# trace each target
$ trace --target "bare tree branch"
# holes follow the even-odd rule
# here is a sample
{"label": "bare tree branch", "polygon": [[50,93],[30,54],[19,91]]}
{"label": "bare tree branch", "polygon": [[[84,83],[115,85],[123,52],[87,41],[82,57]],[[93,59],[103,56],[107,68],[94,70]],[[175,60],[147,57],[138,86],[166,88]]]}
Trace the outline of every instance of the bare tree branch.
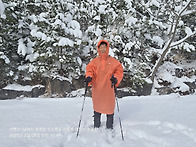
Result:
{"label": "bare tree branch", "polygon": [[170,39],[173,31],[173,30],[175,19],[173,16],[171,27],[169,33],[169,37]]}
{"label": "bare tree branch", "polygon": [[178,16],[181,16],[184,11],[185,11],[192,1],[193,0],[189,0],[183,9],[179,12]]}
{"label": "bare tree branch", "polygon": [[196,10],[191,10],[189,11],[183,12],[181,16],[189,15],[192,14],[196,13]]}
{"label": "bare tree branch", "polygon": [[196,36],[196,31],[190,35],[188,35],[182,39],[178,41],[172,43],[170,47],[171,48],[172,48],[180,44],[190,37],[194,36],[195,34]]}

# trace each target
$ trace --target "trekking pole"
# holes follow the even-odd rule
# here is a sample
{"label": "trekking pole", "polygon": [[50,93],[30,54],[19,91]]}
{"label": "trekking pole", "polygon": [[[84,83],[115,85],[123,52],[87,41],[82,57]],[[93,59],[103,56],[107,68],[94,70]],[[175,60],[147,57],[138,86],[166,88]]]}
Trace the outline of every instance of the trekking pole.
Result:
{"label": "trekking pole", "polygon": [[121,120],[120,115],[120,111],[118,102],[117,93],[117,89],[115,85],[115,84],[112,83],[112,87],[114,87],[115,96],[116,100],[117,107],[119,119],[119,121],[121,132],[122,139],[124,142],[124,137],[123,133]]}
{"label": "trekking pole", "polygon": [[83,105],[82,106],[80,118],[78,126],[76,138],[79,136],[79,132],[82,118],[82,116],[84,108],[85,100],[88,86],[88,82],[86,82],[85,92],[83,101]]}

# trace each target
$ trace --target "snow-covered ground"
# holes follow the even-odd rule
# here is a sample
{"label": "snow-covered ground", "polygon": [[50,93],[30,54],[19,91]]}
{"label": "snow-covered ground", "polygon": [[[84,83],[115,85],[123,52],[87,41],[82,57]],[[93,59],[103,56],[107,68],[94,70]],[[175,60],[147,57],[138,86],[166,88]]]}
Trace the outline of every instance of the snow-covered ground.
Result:
{"label": "snow-covered ground", "polygon": [[100,129],[93,129],[93,114],[91,98],[86,98],[85,104],[79,137],[76,139],[76,133],[80,116],[83,98],[65,98],[61,99],[53,98],[29,98],[0,101],[0,146],[3,147],[76,147],[89,147],[87,146],[96,147],[120,147],[118,146],[128,147],[196,147],[196,95],[184,96],[173,95],[159,96],[129,97],[125,97],[119,100],[120,110],[120,115],[122,122],[124,136],[125,140],[122,142],[117,110],[115,114],[114,126],[115,134],[112,139],[111,133],[105,129],[105,124],[106,120],[105,115],[102,115],[102,125]]}

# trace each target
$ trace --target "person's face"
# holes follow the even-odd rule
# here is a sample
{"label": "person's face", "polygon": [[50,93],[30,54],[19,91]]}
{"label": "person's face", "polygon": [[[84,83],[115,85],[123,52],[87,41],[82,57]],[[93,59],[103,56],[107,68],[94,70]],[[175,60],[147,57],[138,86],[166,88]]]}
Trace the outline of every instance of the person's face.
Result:
{"label": "person's face", "polygon": [[103,44],[99,46],[100,53],[103,54],[107,51],[107,46],[104,44]]}

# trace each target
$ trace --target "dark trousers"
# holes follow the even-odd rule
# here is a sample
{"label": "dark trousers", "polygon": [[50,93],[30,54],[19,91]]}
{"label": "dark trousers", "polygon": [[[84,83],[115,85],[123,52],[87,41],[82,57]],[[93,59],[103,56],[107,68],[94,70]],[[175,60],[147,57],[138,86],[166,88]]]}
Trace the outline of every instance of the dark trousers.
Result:
{"label": "dark trousers", "polygon": [[[101,113],[94,111],[94,128],[99,128],[101,123]],[[114,114],[107,114],[106,117],[107,115],[106,128],[109,129],[113,129],[113,122]]]}

